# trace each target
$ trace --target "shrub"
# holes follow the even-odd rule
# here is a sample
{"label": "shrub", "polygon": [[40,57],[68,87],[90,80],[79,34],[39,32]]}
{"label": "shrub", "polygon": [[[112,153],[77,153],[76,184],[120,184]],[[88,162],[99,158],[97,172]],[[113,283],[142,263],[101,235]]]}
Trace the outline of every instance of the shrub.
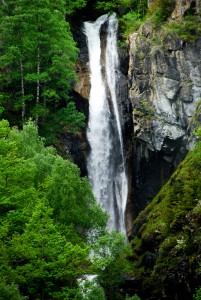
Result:
{"label": "shrub", "polygon": [[171,32],[178,34],[184,41],[190,42],[194,42],[201,33],[201,31],[200,18],[197,16],[185,16],[182,21],[183,22],[177,23],[179,22],[170,22],[168,26]]}
{"label": "shrub", "polygon": [[[126,299],[124,300],[141,300],[139,296],[136,294],[134,296],[130,297],[126,297]],[[197,299],[196,298],[196,300],[197,300]]]}
{"label": "shrub", "polygon": [[125,35],[126,37],[130,34],[138,30],[143,21],[143,20],[139,15],[138,13],[134,12],[130,12],[122,16],[119,20],[119,21],[124,33],[124,37]]}
{"label": "shrub", "polygon": [[201,300],[201,288],[199,288],[196,292],[196,294],[194,296],[194,300]]}
{"label": "shrub", "polygon": [[163,22],[169,17],[173,10],[174,9],[173,2],[172,0],[156,0],[150,7],[148,13],[148,15],[152,16],[153,24],[156,26],[160,25]]}

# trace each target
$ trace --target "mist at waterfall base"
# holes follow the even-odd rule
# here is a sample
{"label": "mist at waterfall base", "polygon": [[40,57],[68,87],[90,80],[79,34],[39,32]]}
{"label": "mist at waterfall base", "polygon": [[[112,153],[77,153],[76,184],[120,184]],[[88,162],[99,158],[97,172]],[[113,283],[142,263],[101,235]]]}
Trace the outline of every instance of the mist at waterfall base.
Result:
{"label": "mist at waterfall base", "polygon": [[[105,211],[109,214],[108,229],[110,230],[114,229],[122,233],[126,232],[124,215],[126,207],[128,188],[124,157],[123,141],[118,102],[122,99],[117,99],[116,92],[118,85],[118,80],[119,64],[117,48],[117,32],[118,28],[116,14],[109,15],[103,15],[94,22],[84,22],[84,31],[86,35],[88,45],[90,72],[91,87],[89,101],[89,119],[87,131],[87,136],[90,147],[90,152],[87,161],[88,176],[91,183],[95,197]],[[101,32],[101,28],[103,25],[107,27],[106,38],[103,44],[100,36]]]}

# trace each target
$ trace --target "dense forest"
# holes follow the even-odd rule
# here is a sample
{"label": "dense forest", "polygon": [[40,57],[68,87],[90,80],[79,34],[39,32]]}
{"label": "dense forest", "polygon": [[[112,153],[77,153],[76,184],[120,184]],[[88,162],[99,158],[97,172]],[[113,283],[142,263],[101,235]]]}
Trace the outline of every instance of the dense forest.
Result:
{"label": "dense forest", "polygon": [[[75,69],[78,59],[79,51],[73,36],[73,25],[83,14],[85,19],[93,13],[93,17],[115,11],[120,19],[119,47],[126,48],[126,39],[145,22],[151,20],[155,31],[154,39],[159,40],[162,24],[170,34],[179,36],[186,42],[193,43],[201,33],[201,28],[197,25],[201,17],[192,6],[182,20],[169,22],[168,19],[173,9],[173,0],[157,0],[148,8],[148,0],[116,0],[112,1],[71,0],[2,0],[0,12],[0,203],[0,299],[5,300],[39,299],[116,300],[164,299],[163,294],[172,296],[168,289],[177,290],[178,300],[183,299],[183,290],[186,294],[187,299],[201,300],[201,242],[200,238],[201,204],[201,158],[200,103],[198,104],[193,126],[196,145],[160,192],[134,222],[132,234],[128,242],[123,234],[107,231],[107,215],[97,203],[88,180],[80,175],[79,168],[69,160],[58,155],[56,147],[60,136],[64,131],[76,135],[86,124],[86,116],[77,109],[72,93],[73,86],[77,80]],[[182,282],[180,287],[174,283]]]}
{"label": "dense forest", "polygon": [[[79,127],[83,125],[85,117],[76,111],[74,103],[69,101],[69,92],[75,79],[74,65],[76,61],[78,50],[72,37],[69,22],[65,20],[65,16],[69,16],[77,7],[84,5],[84,1],[69,2],[61,1],[56,2],[50,1],[37,1],[33,3],[28,1],[6,1],[1,7],[1,110],[2,116],[9,119],[12,125],[16,124],[22,127],[22,123],[30,118],[34,119],[40,126],[43,130],[43,134],[51,139],[60,129],[66,125],[73,131],[76,131]],[[52,132],[47,130],[52,126]]]}
{"label": "dense forest", "polygon": [[[67,299],[73,297],[77,299],[82,299],[82,294],[79,290],[77,281],[82,275],[103,273],[103,277],[107,278],[106,269],[113,269],[115,283],[111,286],[111,290],[121,281],[121,277],[116,269],[118,264],[122,265],[122,273],[128,267],[124,258],[128,250],[125,244],[124,237],[117,233],[106,233],[106,226],[107,216],[96,203],[89,184],[85,178],[80,178],[79,171],[75,165],[57,155],[55,149],[51,147],[46,148],[42,140],[38,135],[36,126],[32,122],[28,122],[20,132],[17,128],[10,129],[7,120],[1,120],[0,132],[1,144],[0,150],[1,168],[0,184],[1,202],[0,208],[1,218],[1,265],[0,269],[1,275],[1,299],[25,299],[19,295],[18,286],[22,295],[26,295],[30,299]],[[105,293],[100,289],[100,295]],[[97,286],[95,293],[99,293]]]}

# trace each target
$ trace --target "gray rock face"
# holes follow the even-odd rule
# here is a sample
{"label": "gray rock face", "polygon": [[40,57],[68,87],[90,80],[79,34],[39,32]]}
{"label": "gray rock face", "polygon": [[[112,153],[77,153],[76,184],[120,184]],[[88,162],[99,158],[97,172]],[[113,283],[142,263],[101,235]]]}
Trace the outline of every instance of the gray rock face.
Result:
{"label": "gray rock face", "polygon": [[[172,0],[172,4],[174,7],[174,9],[171,16],[172,19],[180,19],[188,9],[193,7],[197,13],[200,13],[201,7],[201,5],[200,0]],[[151,7],[156,1],[157,0],[148,0],[148,7]]]}
{"label": "gray rock face", "polygon": [[196,105],[201,96],[201,38],[194,43],[184,44],[180,38],[174,39],[166,39],[165,45],[155,45],[151,43],[151,28],[147,25],[141,29],[139,34],[135,33],[130,36],[129,51],[130,55],[129,68],[129,94],[133,107],[135,167],[135,179],[134,184],[136,187],[135,195],[136,207],[136,214],[152,199],[180,162],[193,144],[189,139],[189,134],[191,130],[191,119],[195,111]]}

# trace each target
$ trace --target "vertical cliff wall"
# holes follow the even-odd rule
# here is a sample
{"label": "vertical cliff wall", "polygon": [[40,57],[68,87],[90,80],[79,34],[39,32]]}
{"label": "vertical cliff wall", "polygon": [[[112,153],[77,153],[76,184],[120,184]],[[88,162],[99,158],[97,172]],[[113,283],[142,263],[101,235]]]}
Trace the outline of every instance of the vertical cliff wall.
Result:
{"label": "vertical cliff wall", "polygon": [[136,215],[153,198],[193,145],[193,141],[189,138],[191,131],[191,120],[195,111],[196,105],[201,96],[201,37],[192,43],[184,42],[180,37],[164,35],[161,39],[161,37],[154,35],[150,22],[147,22],[138,32],[131,35],[129,43],[129,95],[132,103],[133,111],[134,135],[134,155],[135,173],[134,177],[135,195],[134,199]]}

